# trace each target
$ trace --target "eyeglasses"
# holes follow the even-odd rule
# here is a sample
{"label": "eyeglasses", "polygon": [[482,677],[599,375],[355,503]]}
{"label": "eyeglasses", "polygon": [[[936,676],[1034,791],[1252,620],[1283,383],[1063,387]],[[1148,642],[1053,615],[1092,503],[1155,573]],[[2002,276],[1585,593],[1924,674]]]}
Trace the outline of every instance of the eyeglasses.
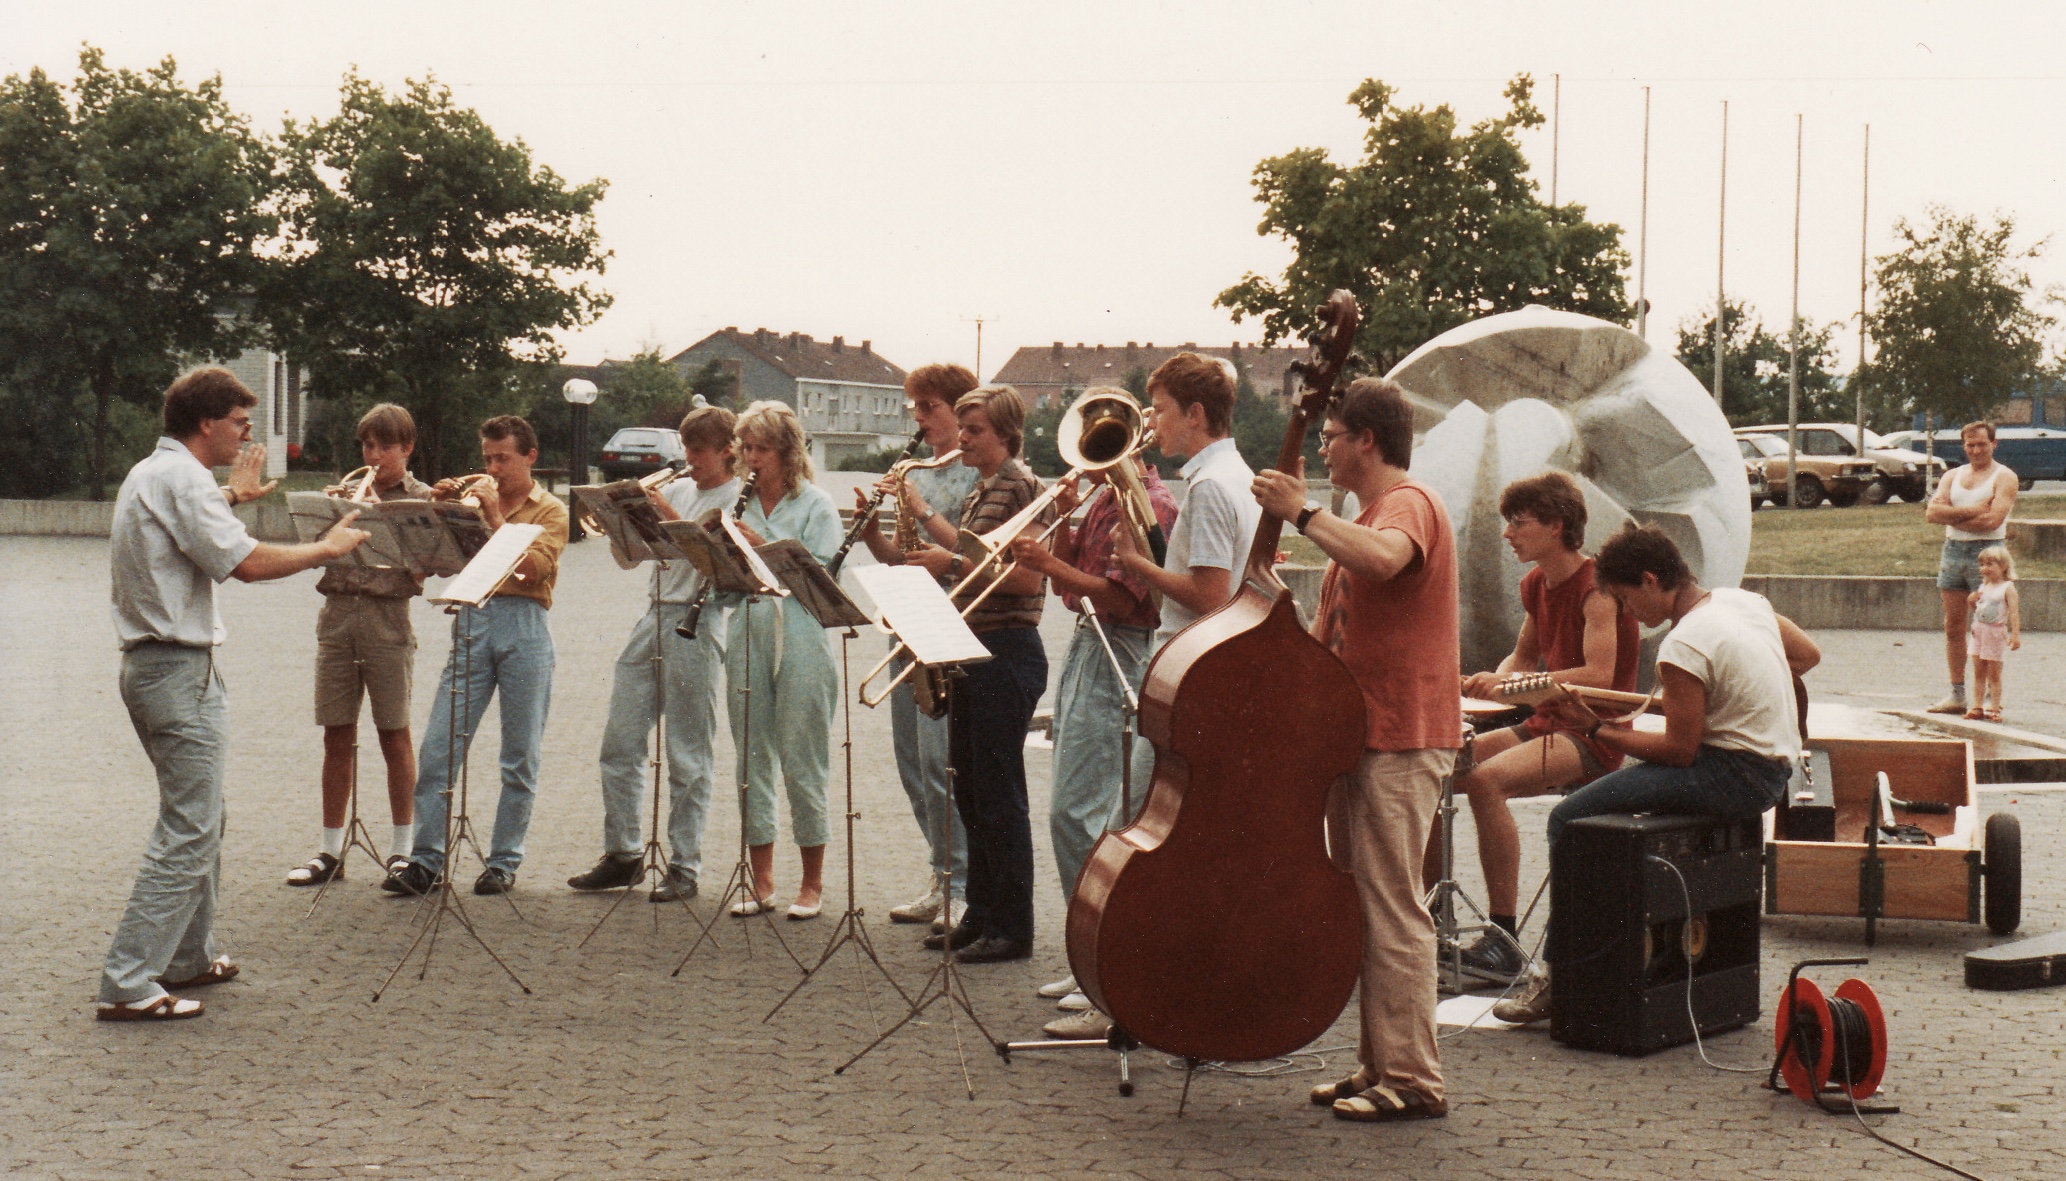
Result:
{"label": "eyeglasses", "polygon": [[1320,445],[1323,449],[1337,439],[1354,433],[1346,429],[1333,431],[1323,428],[1320,434]]}

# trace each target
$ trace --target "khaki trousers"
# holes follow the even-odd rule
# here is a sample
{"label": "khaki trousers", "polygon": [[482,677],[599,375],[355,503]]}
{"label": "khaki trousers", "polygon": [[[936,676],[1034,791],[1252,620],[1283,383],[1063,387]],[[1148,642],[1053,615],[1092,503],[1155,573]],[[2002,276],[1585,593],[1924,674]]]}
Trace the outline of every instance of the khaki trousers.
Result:
{"label": "khaki trousers", "polygon": [[1338,781],[1329,801],[1329,831],[1334,860],[1354,875],[1363,917],[1363,955],[1359,980],[1360,1032],[1358,1055],[1365,1077],[1396,1090],[1411,1090],[1435,1102],[1445,1099],[1436,1038],[1436,935],[1420,885],[1420,865],[1439,800],[1441,782],[1453,766],[1455,751],[1425,749],[1402,752],[1365,751],[1355,773]]}

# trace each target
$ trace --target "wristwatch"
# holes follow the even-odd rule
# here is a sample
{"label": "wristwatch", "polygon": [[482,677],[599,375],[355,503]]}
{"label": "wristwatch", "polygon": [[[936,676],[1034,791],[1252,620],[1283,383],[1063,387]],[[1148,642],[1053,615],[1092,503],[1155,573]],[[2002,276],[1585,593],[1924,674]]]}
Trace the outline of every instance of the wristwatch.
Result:
{"label": "wristwatch", "polygon": [[1304,534],[1310,521],[1323,507],[1318,501],[1308,500],[1295,519],[1294,526],[1300,533]]}

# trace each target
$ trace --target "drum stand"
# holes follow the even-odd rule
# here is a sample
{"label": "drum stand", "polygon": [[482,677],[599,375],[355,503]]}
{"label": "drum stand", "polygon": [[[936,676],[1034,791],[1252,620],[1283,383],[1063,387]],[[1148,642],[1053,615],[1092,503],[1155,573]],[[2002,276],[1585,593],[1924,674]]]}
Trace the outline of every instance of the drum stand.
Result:
{"label": "drum stand", "polygon": [[[667,767],[666,750],[665,686],[666,676],[663,644],[668,630],[660,609],[659,580],[656,573],[652,583],[650,611],[654,624],[651,662],[653,683],[653,752],[650,762],[652,775],[649,835],[643,847],[641,872],[637,881],[626,886],[577,945],[577,950],[587,944],[633,892],[650,879],[663,884],[668,880],[669,861],[659,839],[663,768]],[[677,896],[683,912],[707,935],[712,924],[698,915],[687,896]],[[656,908],[652,913],[654,933],[659,931],[659,914]]]}
{"label": "drum stand", "polygon": [[[1122,795],[1117,828],[1131,823],[1133,812],[1130,787],[1132,755],[1138,711],[1138,695],[1117,659],[1116,653],[1089,597],[1081,599],[1084,616],[1094,629],[1122,691],[1123,700],[1121,745]],[[1132,1096],[1134,1089],[1130,1068],[1130,1053],[1142,1046],[1115,1023],[1103,1039],[1049,1039],[997,1043],[995,1048],[1001,1059],[1008,1064],[1014,1051],[1065,1049],[1108,1049],[1118,1054],[1118,1093],[1123,1097]],[[1185,1087],[1187,1096],[1190,1078],[1187,1072]]]}
{"label": "drum stand", "polygon": [[[456,770],[457,791],[448,777],[445,864],[431,890],[418,901],[416,921],[420,931],[371,998],[376,1004],[420,945],[425,949],[417,980],[425,980],[443,919],[449,913],[503,972],[528,996],[533,992],[484,939],[467,913],[455,889],[453,868],[462,844],[470,846],[485,869],[487,865],[467,814],[471,731],[463,748],[459,737],[462,713],[470,716],[473,611],[483,609],[454,607],[462,631],[460,669],[448,693],[448,775]],[[523,916],[506,893],[502,895],[520,921]],[[422,913],[426,905],[432,908],[427,917]]]}
{"label": "drum stand", "polygon": [[[845,731],[842,745],[845,768],[846,815],[845,822],[847,906],[818,960],[762,1020],[766,1023],[806,986],[842,946],[853,945],[858,962],[862,957],[874,966],[908,1007],[915,1004],[883,964],[873,946],[864,923],[865,910],[857,904],[854,826],[860,814],[854,807],[853,776],[852,703],[848,654],[850,641],[858,633],[850,626],[841,635],[842,695],[844,699]],[[873,1020],[872,991],[863,992]]]}
{"label": "drum stand", "polygon": [[[741,917],[762,919],[783,951],[801,971],[803,963],[781,934],[767,900],[757,896],[746,837],[746,822],[751,742],[751,705],[753,673],[751,608],[762,601],[761,595],[750,595],[746,600],[740,615],[744,625],[744,664],[747,671],[744,685],[737,691],[742,700],[743,718],[738,753],[737,790],[740,818],[738,859],[716,904],[715,916],[724,914],[735,897],[754,902],[757,907],[755,914]],[[676,977],[704,944],[718,945],[714,922],[704,924],[701,934],[684,955],[671,974]],[[749,926],[742,931],[748,955],[753,954]],[[775,626],[781,627],[781,601],[777,598]]]}
{"label": "drum stand", "polygon": [[[975,1012],[959,974],[952,936],[953,926],[948,925],[941,942],[941,960],[910,1002],[911,1008],[902,1018],[834,1070],[839,1075],[911,1023],[935,1002],[947,1001],[948,1024],[952,1030],[958,1062],[968,1099],[975,1100],[955,1008],[959,1007],[987,1043],[998,1045]],[[944,865],[938,872],[943,897],[950,897],[952,839],[953,825],[949,813],[943,808],[940,821]],[[944,680],[951,718],[959,679],[964,675],[957,665],[934,665]],[[957,771],[950,758],[948,770],[951,802],[956,797]]]}
{"label": "drum stand", "polygon": [[[1479,987],[1508,985],[1510,981],[1476,971],[1463,963],[1461,937],[1471,933],[1498,931],[1501,937],[1513,939],[1495,925],[1455,879],[1455,821],[1458,810],[1454,796],[1456,780],[1471,769],[1475,732],[1468,724],[1463,731],[1463,747],[1450,773],[1443,778],[1438,815],[1442,833],[1441,878],[1427,893],[1426,906],[1434,920],[1438,943],[1436,987],[1441,994],[1460,995]],[[1459,898],[1477,921],[1470,923],[1460,923],[1457,904]]]}

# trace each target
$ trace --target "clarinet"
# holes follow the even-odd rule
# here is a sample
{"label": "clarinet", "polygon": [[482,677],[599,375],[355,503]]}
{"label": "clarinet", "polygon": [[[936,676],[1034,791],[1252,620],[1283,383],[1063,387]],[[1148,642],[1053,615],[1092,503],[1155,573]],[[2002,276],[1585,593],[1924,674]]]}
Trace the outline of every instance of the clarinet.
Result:
{"label": "clarinet", "polygon": [[[700,617],[711,595],[714,585],[713,581],[706,579],[691,604],[684,620],[676,629],[677,636],[687,639],[695,639]],[[732,509],[731,515],[736,518],[742,514],[755,490],[757,472],[749,470],[739,495]]]}
{"label": "clarinet", "polygon": [[[887,494],[887,489],[878,489],[868,503],[867,508],[855,516],[850,530],[826,568],[829,575],[836,581],[844,561],[862,533],[867,523],[874,518]],[[892,472],[897,465],[913,458],[916,450],[924,441],[925,429],[921,427],[914,432],[913,436],[891,467]]]}

